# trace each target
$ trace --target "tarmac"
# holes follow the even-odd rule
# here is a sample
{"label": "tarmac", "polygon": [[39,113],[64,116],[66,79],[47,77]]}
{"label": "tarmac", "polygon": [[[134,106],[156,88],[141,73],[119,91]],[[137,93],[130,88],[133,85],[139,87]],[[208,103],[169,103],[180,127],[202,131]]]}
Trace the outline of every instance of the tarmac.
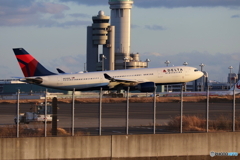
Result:
{"label": "tarmac", "polygon": [[[103,103],[102,108],[102,135],[126,134],[126,103]],[[149,134],[153,133],[153,103],[130,103],[129,112],[129,134]],[[79,131],[86,133],[89,135],[99,135],[99,103],[89,104],[84,104],[76,103],[75,106],[75,110],[74,127],[76,132]],[[173,118],[180,115],[180,103],[157,103],[156,108],[156,133],[178,133],[178,130],[172,131],[166,130],[163,126],[169,122]],[[60,103],[58,106],[58,127],[63,128],[70,131],[72,123],[72,108],[71,104]],[[209,119],[212,120],[219,118],[220,116],[224,116],[228,118],[228,119],[232,119],[232,103],[210,103],[209,109]],[[3,104],[3,102],[0,106],[0,125],[14,125],[14,118],[16,115],[16,104]],[[183,103],[183,115],[196,116],[205,119],[206,117],[206,103],[202,103]],[[28,112],[33,105],[33,104],[20,104],[20,113]],[[236,117],[240,117],[240,105],[236,103]],[[29,124],[29,127],[33,127],[33,124]],[[42,123],[40,125],[44,126]]]}

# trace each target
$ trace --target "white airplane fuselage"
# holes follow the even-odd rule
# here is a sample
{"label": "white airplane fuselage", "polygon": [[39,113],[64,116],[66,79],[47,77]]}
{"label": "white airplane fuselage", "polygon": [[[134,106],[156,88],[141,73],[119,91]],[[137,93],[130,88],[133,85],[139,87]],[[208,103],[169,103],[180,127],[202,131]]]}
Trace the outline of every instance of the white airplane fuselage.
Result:
{"label": "white airplane fuselage", "polygon": [[[203,76],[202,72],[193,67],[183,66],[177,66],[173,67],[152,68],[140,69],[129,69],[125,70],[103,71],[93,72],[73,74],[49,75],[51,76],[37,76],[43,79],[40,85],[53,88],[67,90],[71,90],[75,87],[75,90],[90,90],[96,88],[104,87],[108,87],[112,85],[115,86],[119,84],[126,86],[135,86],[138,84],[148,82],[153,82],[156,84],[170,84],[183,83],[195,80]],[[118,82],[112,82],[104,77],[105,72],[111,77],[117,80],[121,80],[121,82],[117,81]],[[126,80],[126,82],[123,81]]]}

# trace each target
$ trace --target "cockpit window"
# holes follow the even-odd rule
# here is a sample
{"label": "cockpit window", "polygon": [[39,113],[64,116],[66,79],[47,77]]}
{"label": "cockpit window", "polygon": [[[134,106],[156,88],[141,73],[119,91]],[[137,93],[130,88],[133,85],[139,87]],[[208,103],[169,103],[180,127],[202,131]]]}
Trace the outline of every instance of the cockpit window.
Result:
{"label": "cockpit window", "polygon": [[193,70],[196,72],[199,70],[197,69]]}

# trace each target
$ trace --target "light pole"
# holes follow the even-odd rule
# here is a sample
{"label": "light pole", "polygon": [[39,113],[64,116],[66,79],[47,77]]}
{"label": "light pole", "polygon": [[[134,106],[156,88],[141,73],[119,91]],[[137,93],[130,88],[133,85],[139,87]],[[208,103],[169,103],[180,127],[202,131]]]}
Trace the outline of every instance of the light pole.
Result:
{"label": "light pole", "polygon": [[129,59],[126,57],[124,57],[124,67],[126,70],[127,66],[126,68],[126,63]]}
{"label": "light pole", "polygon": [[[205,76],[202,76],[201,81],[201,91],[203,91],[203,77]],[[201,71],[203,71],[203,67],[206,65],[202,63],[199,65],[201,67]]]}
{"label": "light pole", "polygon": [[150,59],[146,59],[145,63],[146,61],[147,63],[147,67],[148,69],[148,64],[150,61]]}
{"label": "light pole", "polygon": [[184,62],[183,65],[186,66],[189,64],[186,62]]}
{"label": "light pole", "polygon": [[230,71],[229,77],[230,89],[232,84],[231,82],[232,72],[233,67],[231,66],[228,67],[228,68]]}
{"label": "light pole", "polygon": [[203,67],[206,65],[202,63],[199,65],[201,67],[201,71],[203,71]]}
{"label": "light pole", "polygon": [[171,62],[168,60],[167,59],[164,63],[166,64],[167,67]]}
{"label": "light pole", "polygon": [[[186,93],[187,90],[187,83],[184,83],[184,89]],[[186,62],[184,62],[183,65],[186,66],[189,64]]]}
{"label": "light pole", "polygon": [[84,63],[84,74],[86,71],[86,63]]}
{"label": "light pole", "polygon": [[[164,63],[166,64],[167,67],[171,62],[168,60],[167,59]],[[167,93],[168,91],[168,85],[166,85],[167,87]]]}
{"label": "light pole", "polygon": [[102,54],[102,71],[104,71],[104,59],[108,59]]}

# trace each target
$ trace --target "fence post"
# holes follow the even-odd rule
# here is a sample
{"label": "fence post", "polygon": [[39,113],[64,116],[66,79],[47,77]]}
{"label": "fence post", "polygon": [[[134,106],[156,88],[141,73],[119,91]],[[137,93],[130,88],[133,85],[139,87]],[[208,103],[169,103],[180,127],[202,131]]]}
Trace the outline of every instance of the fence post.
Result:
{"label": "fence post", "polygon": [[157,133],[156,132],[156,93],[157,87],[155,84],[154,88],[154,92],[153,103],[153,134]]}
{"label": "fence post", "polygon": [[129,132],[129,93],[130,87],[128,87],[127,92],[127,98],[126,111],[126,133],[128,136]]}
{"label": "fence post", "polygon": [[75,88],[73,88],[72,97],[72,136],[74,136],[74,120],[75,106]]}
{"label": "fence post", "polygon": [[44,136],[47,137],[47,90],[46,88],[45,95],[45,109],[44,112],[45,110],[44,117]]}
{"label": "fence post", "polygon": [[233,92],[233,117],[232,115],[233,119],[233,123],[232,121],[233,125],[233,129],[232,129],[234,133],[235,131],[235,86],[236,86],[234,83]]}
{"label": "fence post", "polygon": [[101,137],[101,133],[102,131],[101,132],[102,124],[102,88],[100,88],[99,99],[99,134]]}
{"label": "fence post", "polygon": [[180,133],[184,132],[183,131],[183,90],[184,84],[182,84],[181,87],[181,97],[180,97],[181,99],[180,102],[181,100],[180,105]]}
{"label": "fence post", "polygon": [[19,101],[20,89],[18,89],[17,94],[17,115],[16,119],[17,129],[17,139],[19,136]]}
{"label": "fence post", "polygon": [[207,95],[206,99],[207,97],[206,108],[206,132],[208,132],[209,126],[209,86],[207,82],[207,93],[206,97]]}
{"label": "fence post", "polygon": [[58,107],[57,102],[58,104],[57,99],[55,96],[52,100],[52,136],[57,136],[57,120],[58,118],[57,113]]}

